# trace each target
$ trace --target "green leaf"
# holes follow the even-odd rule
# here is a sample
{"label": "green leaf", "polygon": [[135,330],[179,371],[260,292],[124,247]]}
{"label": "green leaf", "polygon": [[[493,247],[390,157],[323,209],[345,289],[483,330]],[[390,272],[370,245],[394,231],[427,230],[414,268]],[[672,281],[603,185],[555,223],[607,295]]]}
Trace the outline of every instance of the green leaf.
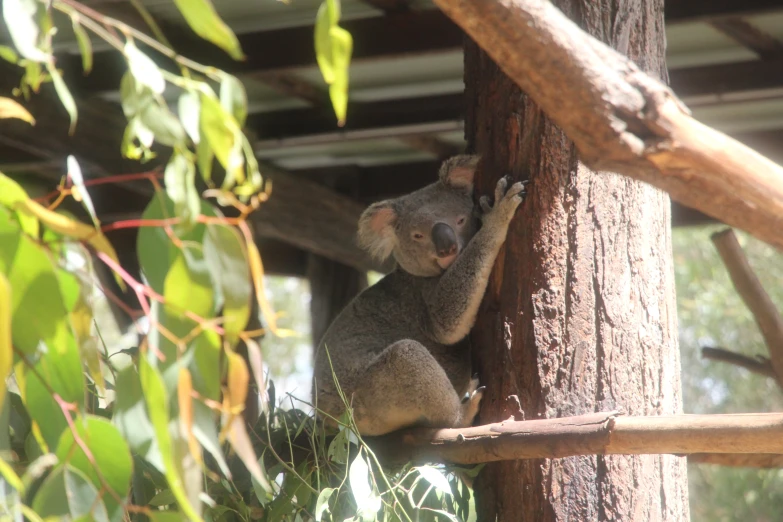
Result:
{"label": "green leaf", "polygon": [[165,168],[164,175],[164,180],[167,194],[174,203],[176,216],[181,217],[187,225],[194,225],[200,210],[200,199],[195,186],[195,165],[183,154],[176,151]]}
{"label": "green leaf", "polygon": [[77,121],[77,107],[75,101],[63,79],[59,71],[49,62],[47,62],[47,69],[52,78],[54,86],[60,100],[70,117],[69,135],[73,135]]}
{"label": "green leaf", "polygon": [[200,138],[199,125],[200,103],[198,94],[190,91],[186,91],[179,97],[178,104],[178,112],[179,118],[187,134],[195,144],[200,144]]}
{"label": "green leaf", "polygon": [[0,97],[0,119],[17,118],[34,125],[35,121],[32,115],[21,105],[13,99],[5,97]]}
{"label": "green leaf", "polygon": [[[10,373],[13,362],[12,337],[11,330],[12,319],[11,310],[11,286],[4,274],[0,273],[0,409],[6,403],[5,399],[6,391],[6,379]],[[10,402],[9,402],[6,409],[10,408]]]}
{"label": "green leaf", "polygon": [[79,14],[74,11],[71,15],[73,29],[82,58],[83,71],[86,75],[92,70],[93,60],[93,52],[90,37],[79,21]]}
{"label": "green leaf", "polygon": [[200,131],[202,138],[206,138],[215,156],[226,171],[226,179],[243,179],[244,160],[241,151],[242,134],[238,124],[232,115],[224,109],[218,100],[212,96],[202,93],[201,98],[201,110]]}
{"label": "green leaf", "polygon": [[167,489],[162,491],[156,495],[150,500],[149,505],[157,507],[167,506],[173,504],[176,500],[172,491]]}
{"label": "green leaf", "polygon": [[182,146],[186,140],[186,136],[184,128],[178,118],[169,110],[167,106],[160,105],[155,101],[151,99],[140,111],[138,116],[145,127],[153,133],[155,140],[165,145],[173,147],[178,146]]}
{"label": "green leaf", "polygon": [[71,430],[64,431],[57,446],[56,455],[61,462],[68,462],[70,466],[77,469],[90,479],[93,485],[100,489],[103,485],[96,471],[97,467],[107,484],[122,502],[118,502],[114,495],[107,492],[103,497],[110,519],[114,522],[122,521],[124,511],[123,503],[127,500],[133,468],[131,454],[127,444],[118,429],[109,420],[89,414],[83,421],[74,422],[78,437],[89,449],[94,460],[94,464],[89,461],[82,449],[77,443]]}
{"label": "green leaf", "polygon": [[438,470],[430,466],[423,466],[416,468],[420,475],[437,490],[450,495],[452,494],[448,481],[444,475]]}
{"label": "green leaf", "polygon": [[0,208],[0,272],[6,275],[13,290],[11,300],[13,341],[15,346],[24,353],[31,354],[35,352],[40,340],[44,340],[51,350],[57,350],[66,345],[68,336],[67,313],[60,290],[60,285],[51,259],[42,247],[21,232],[6,210]]}
{"label": "green leaf", "polygon": [[118,372],[115,385],[116,392],[115,411],[112,421],[119,430],[133,451],[141,456],[150,464],[163,474],[165,468],[157,441],[154,435],[153,427],[148,414],[139,376],[132,365]]}
{"label": "green leaf", "polygon": [[174,0],[177,6],[189,25],[196,34],[222,48],[235,60],[241,60],[245,58],[237,38],[231,30],[218,15],[212,4],[209,0]]}
{"label": "green leaf", "polygon": [[340,0],[324,0],[317,13],[315,28],[315,46],[317,62],[323,77],[329,88],[330,98],[340,127],[344,125],[347,111],[348,95],[348,76],[353,43],[350,33],[338,26],[340,15]]}
{"label": "green leaf", "polygon": [[165,80],[159,67],[145,54],[136,47],[132,40],[128,39],[125,44],[124,53],[128,62],[130,72],[139,84],[148,87],[153,93],[161,95],[165,89]]}
{"label": "green leaf", "polygon": [[174,494],[179,506],[191,521],[202,521],[201,517],[190,501],[181,477],[175,456],[175,448],[169,429],[168,398],[166,394],[166,390],[159,372],[148,361],[146,357],[142,356],[139,361],[141,383],[150,417],[158,444],[165,469],[164,473],[171,489]]}
{"label": "green leaf", "polygon": [[164,292],[167,313],[182,316],[183,312],[187,310],[207,319],[213,315],[214,305],[214,297],[210,275],[203,257],[203,252],[201,248],[195,248],[184,244],[179,255],[175,256],[165,280],[164,287]]}
{"label": "green leaf", "polygon": [[240,127],[244,126],[247,115],[247,103],[248,105],[247,95],[244,86],[235,76],[226,73],[221,74],[220,95],[219,95],[221,104],[226,111],[233,115]]}
{"label": "green leaf", "polygon": [[225,477],[231,479],[231,473],[223,455],[223,451],[218,438],[217,428],[217,424],[212,412],[202,401],[194,401],[194,415],[193,432],[196,438],[203,448],[209,452],[214,457]]}
{"label": "green leaf", "polygon": [[237,341],[239,333],[243,331],[246,326],[250,316],[252,294],[251,290],[253,286],[250,277],[247,254],[241,237],[235,228],[227,225],[209,224],[204,241],[204,255],[215,285],[216,292],[221,300],[223,309],[225,337],[233,347]]}
{"label": "green leaf", "polygon": [[108,522],[109,518],[104,504],[98,491],[81,471],[66,465],[55,469],[45,480],[36,494],[32,506],[33,510],[43,518],[52,517],[68,517],[72,520],[87,516],[96,522]]}
{"label": "green leaf", "polygon": [[13,64],[17,64],[19,60],[19,57],[14,49],[6,45],[0,45],[0,58],[1,58]]}
{"label": "green leaf", "polygon": [[[143,273],[152,288],[160,294],[164,294],[164,285],[167,274],[176,257],[180,255],[180,249],[174,245],[163,227],[143,227],[138,231],[137,251]],[[158,192],[152,199],[142,215],[143,220],[160,220],[173,218],[175,214],[175,204],[166,194]],[[186,242],[202,243],[206,229],[203,224],[198,223],[191,228],[176,226],[172,227],[179,240]],[[211,205],[202,200],[199,213],[211,217],[216,215]]]}
{"label": "green leaf", "polygon": [[335,488],[324,488],[319,494],[318,498],[316,502],[315,513],[314,512],[316,522],[320,522],[324,512],[330,512],[329,507],[329,501],[333,494],[338,490]]}
{"label": "green leaf", "polygon": [[39,3],[35,0],[3,0],[3,17],[11,37],[18,51],[23,57],[36,62],[49,62],[50,55],[38,48],[40,30],[37,19]]}
{"label": "green leaf", "polygon": [[196,148],[197,164],[203,180],[211,185],[211,176],[215,155],[207,139],[201,139]]}

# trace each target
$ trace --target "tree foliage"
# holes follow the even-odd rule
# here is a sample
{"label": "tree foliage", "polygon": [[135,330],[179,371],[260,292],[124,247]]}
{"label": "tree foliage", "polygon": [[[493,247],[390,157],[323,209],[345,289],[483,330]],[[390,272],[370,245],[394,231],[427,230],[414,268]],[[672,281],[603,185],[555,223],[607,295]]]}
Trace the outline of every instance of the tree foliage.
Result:
{"label": "tree foliage", "polygon": [[[0,470],[0,516],[3,520],[46,519],[113,521],[132,519],[168,522],[178,520],[328,520],[336,517],[393,520],[470,518],[470,489],[460,480],[435,468],[403,466],[385,475],[346,417],[338,434],[329,438],[295,401],[289,409],[277,409],[273,383],[266,378],[258,338],[264,332],[250,329],[252,310],[259,308],[268,334],[285,335],[266,299],[262,261],[245,218],[269,197],[249,140],[242,131],[247,114],[247,98],[240,80],[224,72],[189,60],[168,47],[161,32],[138,1],[133,3],[150,23],[155,39],[73,0],[5,0],[2,13],[15,47],[0,47],[0,57],[21,66],[24,76],[14,94],[26,99],[37,95],[43,83],[51,82],[71,121],[71,132],[79,124],[78,103],[63,80],[53,53],[56,13],[66,14],[82,55],[85,73],[92,68],[92,38],[99,37],[120,52],[128,65],[119,88],[127,126],[117,153],[144,163],[158,156],[167,160],[164,169],[123,176],[121,180],[146,179],[156,189],[140,219],[102,225],[90,199],[91,185],[120,179],[84,179],[76,158],[67,158],[67,174],[53,193],[35,200],[12,178],[0,172],[0,427]],[[346,118],[351,36],[339,27],[339,1],[326,0],[316,19],[316,51],[340,122]],[[141,342],[127,350],[103,341],[106,329],[94,289],[123,306],[97,276],[96,263],[106,264],[121,287],[135,293],[143,313],[128,309]],[[174,1],[193,31],[237,58],[244,57],[239,41],[208,0]],[[104,230],[139,226],[136,254],[144,277],[140,281],[124,270]],[[16,118],[36,124],[22,102],[4,96],[0,101],[0,118]],[[243,416],[252,381],[260,386],[261,415],[257,420]],[[62,210],[61,203],[70,197],[81,203],[89,224]],[[159,65],[163,59],[175,62],[179,75]],[[170,107],[163,94],[176,94],[176,107]],[[233,206],[231,218],[222,212]]]}

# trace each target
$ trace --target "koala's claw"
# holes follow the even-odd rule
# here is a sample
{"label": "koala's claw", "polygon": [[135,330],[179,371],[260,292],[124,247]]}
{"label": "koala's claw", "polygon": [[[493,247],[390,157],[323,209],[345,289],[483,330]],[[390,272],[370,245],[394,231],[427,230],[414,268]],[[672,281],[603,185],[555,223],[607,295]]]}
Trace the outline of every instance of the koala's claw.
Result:
{"label": "koala's claw", "polygon": [[469,389],[465,394],[461,402],[462,404],[462,412],[461,416],[460,427],[467,427],[471,425],[478,411],[481,399],[486,388],[485,386],[478,386],[479,380],[475,375],[470,384]]}

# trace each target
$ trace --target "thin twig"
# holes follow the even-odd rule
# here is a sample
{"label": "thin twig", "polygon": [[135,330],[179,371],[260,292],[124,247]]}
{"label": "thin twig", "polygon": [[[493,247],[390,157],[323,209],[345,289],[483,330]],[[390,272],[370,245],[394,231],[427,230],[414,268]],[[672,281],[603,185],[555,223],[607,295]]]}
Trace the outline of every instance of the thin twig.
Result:
{"label": "thin twig", "polygon": [[783,375],[783,319],[770,297],[753,271],[732,229],[727,229],[710,236],[725,265],[735,289],[754,317],[770,353],[770,360],[779,384],[783,385],[781,379]]}
{"label": "thin twig", "polygon": [[702,347],[702,357],[709,360],[731,364],[745,369],[754,373],[773,378],[777,381],[777,376],[773,368],[769,358],[761,356],[751,357],[721,348]]}

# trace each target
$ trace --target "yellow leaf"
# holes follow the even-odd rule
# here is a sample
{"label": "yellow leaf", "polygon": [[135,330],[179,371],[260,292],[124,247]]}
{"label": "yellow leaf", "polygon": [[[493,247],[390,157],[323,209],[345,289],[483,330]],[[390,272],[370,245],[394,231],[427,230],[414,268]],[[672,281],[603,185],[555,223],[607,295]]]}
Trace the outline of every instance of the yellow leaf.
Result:
{"label": "yellow leaf", "polygon": [[243,358],[232,350],[227,348],[228,376],[227,375],[228,397],[230,414],[236,415],[244,409],[245,401],[247,396],[249,381],[249,373],[247,367]]}
{"label": "yellow leaf", "polygon": [[0,408],[4,402],[4,398],[6,391],[6,379],[10,372],[13,363],[13,359],[11,335],[11,289],[10,284],[4,275],[0,272]]}
{"label": "yellow leaf", "polygon": [[260,254],[255,243],[251,241],[246,240],[245,244],[247,248],[248,259],[254,286],[257,301],[264,320],[264,327],[278,337],[289,337],[294,336],[297,334],[290,330],[277,328],[277,316],[265,296],[264,284],[263,280],[264,272]]}
{"label": "yellow leaf", "polygon": [[0,119],[13,118],[20,119],[34,125],[35,121],[32,115],[21,105],[13,99],[4,97],[0,97]]}
{"label": "yellow leaf", "polygon": [[193,404],[191,395],[193,390],[192,383],[192,378],[188,369],[183,367],[179,370],[178,387],[179,420],[187,439],[189,451],[197,463],[201,464],[202,460],[201,453],[201,448],[197,441],[193,432],[193,423],[194,419]]}

